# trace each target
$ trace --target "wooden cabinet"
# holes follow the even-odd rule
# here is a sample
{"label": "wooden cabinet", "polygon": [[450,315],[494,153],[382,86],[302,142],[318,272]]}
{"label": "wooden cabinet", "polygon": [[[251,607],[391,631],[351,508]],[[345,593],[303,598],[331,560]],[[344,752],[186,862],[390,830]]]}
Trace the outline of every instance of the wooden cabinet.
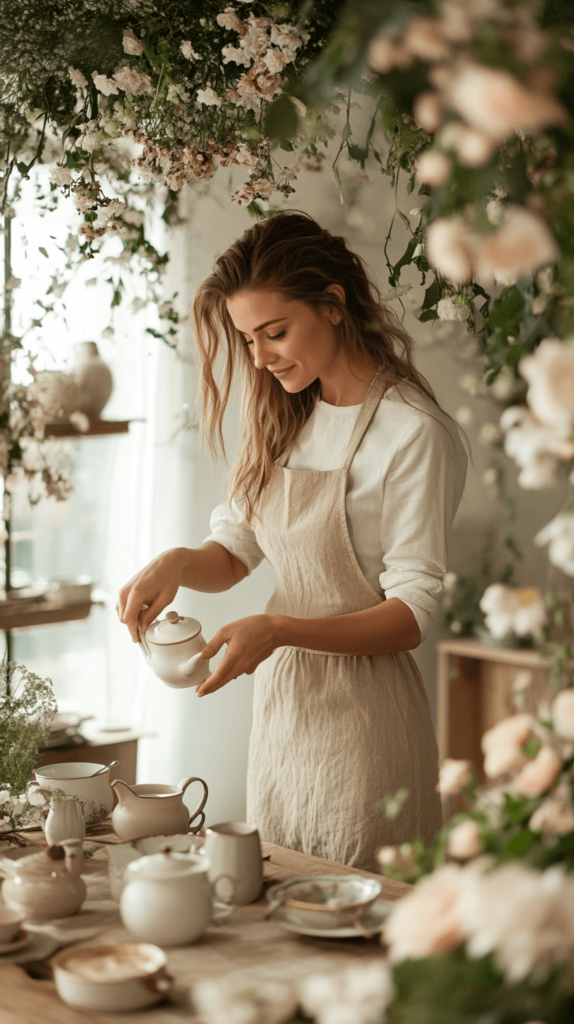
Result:
{"label": "wooden cabinet", "polygon": [[[438,663],[437,696],[437,733],[440,761],[447,757],[469,759],[483,779],[482,734],[498,722],[520,710],[536,714],[540,703],[553,699],[548,684],[550,660],[534,650],[517,649],[489,646],[474,640],[448,640],[437,643]],[[532,674],[531,685],[525,690],[520,708],[514,702],[512,689],[517,673],[526,670]],[[571,679],[574,671],[574,662],[566,666]]]}
{"label": "wooden cabinet", "polygon": [[35,767],[66,762],[91,762],[103,764],[108,764],[114,760],[118,760],[120,764],[110,770],[110,781],[120,778],[129,784],[136,784],[137,754],[138,734],[128,731],[120,733],[102,733],[84,743],[71,746],[50,748],[40,751]]}

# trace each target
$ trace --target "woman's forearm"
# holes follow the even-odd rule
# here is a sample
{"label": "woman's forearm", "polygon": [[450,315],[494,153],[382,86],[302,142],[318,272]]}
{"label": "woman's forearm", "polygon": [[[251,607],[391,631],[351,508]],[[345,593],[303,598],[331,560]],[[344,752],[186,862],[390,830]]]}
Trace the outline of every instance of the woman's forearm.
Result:
{"label": "woman's forearm", "polygon": [[221,592],[229,589],[244,578],[248,571],[244,563],[221,545],[213,541],[209,541],[194,549],[182,548],[176,549],[181,556],[181,585],[200,592],[213,593]]}
{"label": "woman's forearm", "polygon": [[342,654],[361,655],[389,654],[415,649],[421,641],[420,631],[412,610],[398,598],[392,598],[372,608],[344,615],[325,618],[301,619],[288,616],[278,616],[275,624],[276,636],[275,646],[291,646]]}

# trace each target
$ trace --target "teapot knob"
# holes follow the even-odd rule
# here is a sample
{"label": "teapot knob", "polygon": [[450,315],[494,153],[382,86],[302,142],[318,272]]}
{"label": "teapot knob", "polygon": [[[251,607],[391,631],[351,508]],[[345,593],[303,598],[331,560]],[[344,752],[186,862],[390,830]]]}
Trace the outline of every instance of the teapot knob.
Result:
{"label": "teapot knob", "polygon": [[181,618],[177,612],[175,611],[171,611],[167,613],[166,614],[166,620],[173,623],[177,622]]}

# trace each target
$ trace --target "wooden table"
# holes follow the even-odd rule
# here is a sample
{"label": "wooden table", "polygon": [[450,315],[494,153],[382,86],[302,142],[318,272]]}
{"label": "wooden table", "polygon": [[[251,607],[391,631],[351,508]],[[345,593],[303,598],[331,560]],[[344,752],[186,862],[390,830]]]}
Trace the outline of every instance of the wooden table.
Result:
{"label": "wooden table", "polygon": [[[168,949],[168,968],[180,992],[191,994],[195,983],[206,978],[217,978],[243,970],[247,980],[256,977],[291,980],[309,973],[341,969],[358,961],[381,958],[381,947],[378,939],[329,940],[309,938],[285,932],[273,921],[264,919],[265,902],[263,897],[255,903],[237,909],[229,921],[219,927],[211,926],[200,940],[191,946]],[[72,1010],[61,1001],[51,980],[34,980],[20,966],[0,964],[0,1018],[3,1024],[128,1024],[174,1024],[197,1019],[191,1008],[168,1002],[153,1008],[128,1014],[98,1014]],[[112,900],[108,881],[106,845],[102,845],[86,865],[84,876],[88,891],[86,903],[75,920],[80,924],[83,915],[98,913],[105,928],[99,935],[90,939],[87,944],[115,941],[129,941],[129,933],[123,928],[116,903]],[[265,862],[265,887],[302,875],[331,873],[336,874],[359,873],[367,877],[380,877],[263,842],[263,852],[271,858]],[[410,885],[382,878],[382,897],[393,900],[410,891]],[[116,842],[115,836],[101,836],[102,840]],[[34,841],[43,846],[39,835]]]}

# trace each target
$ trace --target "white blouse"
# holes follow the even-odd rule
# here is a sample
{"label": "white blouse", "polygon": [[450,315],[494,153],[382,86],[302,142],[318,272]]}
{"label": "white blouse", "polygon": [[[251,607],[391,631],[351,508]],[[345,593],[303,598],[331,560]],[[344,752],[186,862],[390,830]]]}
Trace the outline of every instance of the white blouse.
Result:
{"label": "white blouse", "polygon": [[[386,391],[357,451],[349,471],[346,507],[349,536],[362,572],[376,591],[387,598],[398,597],[412,610],[424,639],[437,610],[444,575],[447,571],[449,533],[462,495],[466,476],[467,458],[456,424],[412,386],[401,384]],[[290,469],[323,471],[340,468],[360,406],[334,406],[318,400],[314,410],[298,435],[287,464]],[[250,573],[265,557],[250,526],[241,523],[242,513],[237,503],[219,505],[211,515],[209,540],[216,541],[241,560]]]}

